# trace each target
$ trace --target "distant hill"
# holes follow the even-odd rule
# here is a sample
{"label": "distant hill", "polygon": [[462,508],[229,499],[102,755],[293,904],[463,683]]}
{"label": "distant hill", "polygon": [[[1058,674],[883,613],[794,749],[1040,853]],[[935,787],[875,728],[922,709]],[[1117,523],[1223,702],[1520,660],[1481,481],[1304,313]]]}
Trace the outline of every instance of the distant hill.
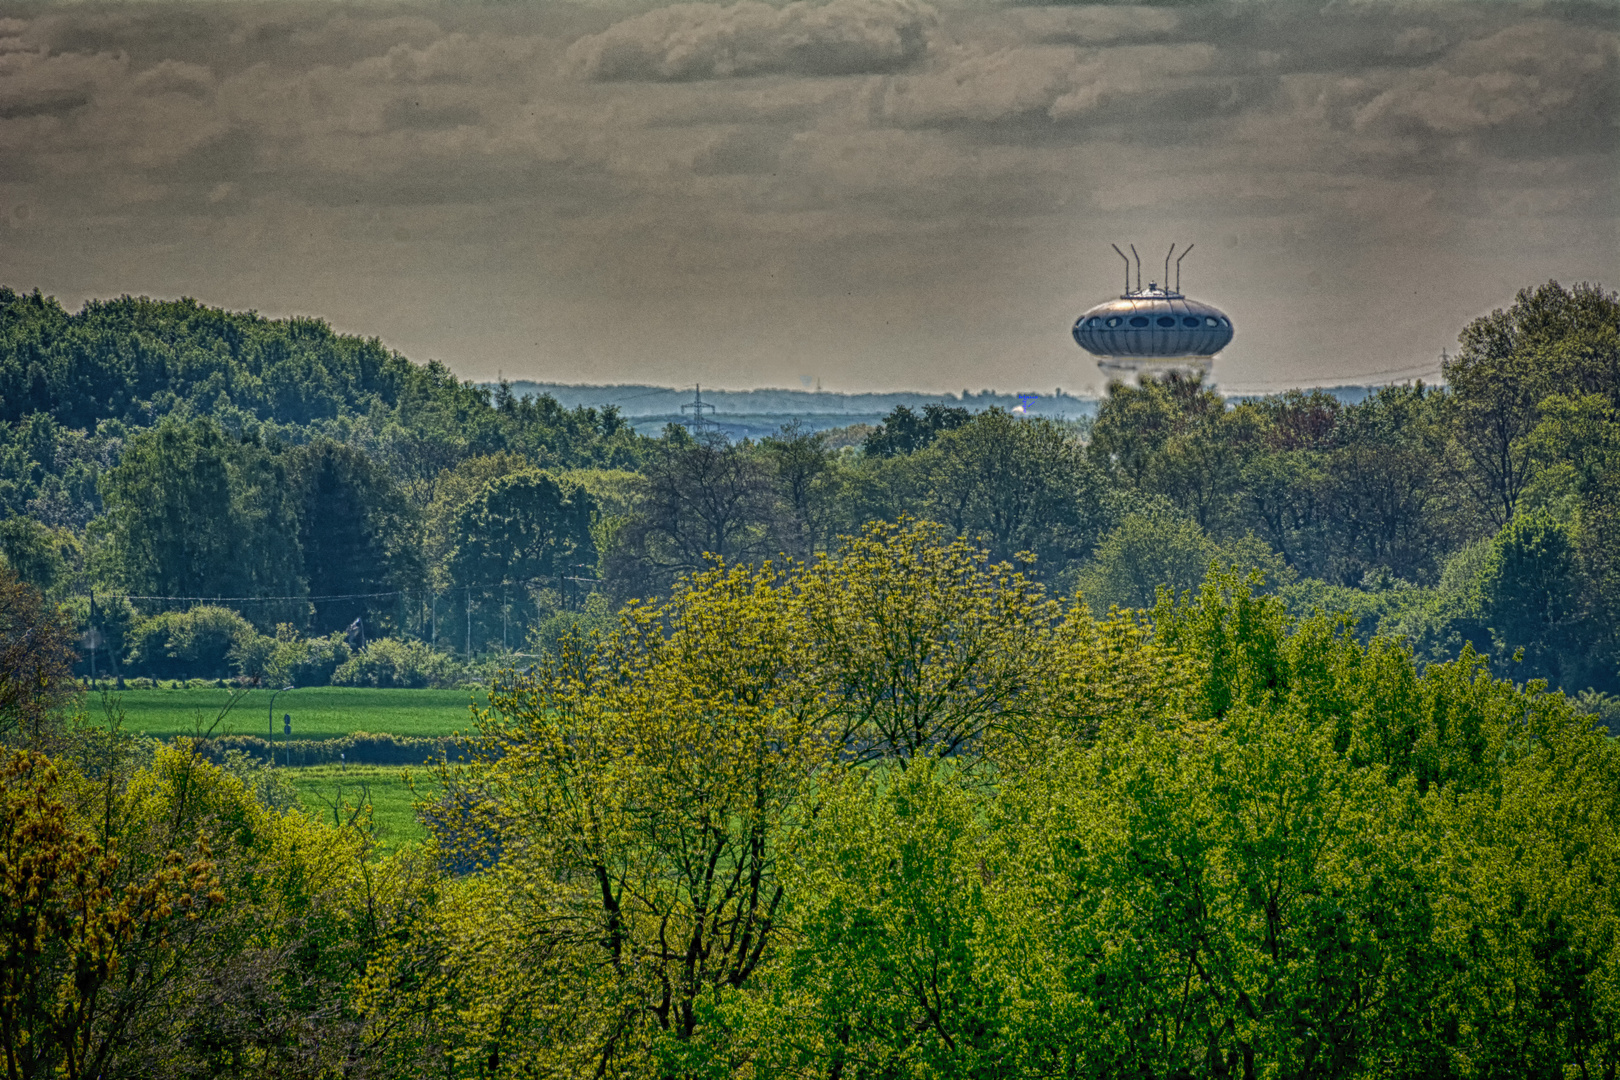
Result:
{"label": "distant hill", "polygon": [[[941,403],[977,411],[995,407],[1011,410],[1023,403],[1028,414],[1068,420],[1096,416],[1099,399],[1056,391],[1050,394],[1004,394],[991,391],[933,394],[908,391],[881,393],[849,393],[771,388],[747,390],[703,389],[702,402],[715,407],[704,413],[732,438],[760,438],[795,420],[809,430],[827,430],[861,423],[875,425],[898,405],[918,410],[926,404]],[[549,396],[565,408],[613,406],[642,434],[655,434],[668,423],[679,423],[691,415],[694,390],[641,384],[570,384],[522,380],[509,383],[510,391],[519,398]],[[1362,401],[1376,388],[1349,386],[1323,389],[1348,404]]]}
{"label": "distant hill", "polygon": [[[722,390],[703,388],[701,400],[715,408],[704,413],[732,437],[760,438],[795,420],[809,430],[824,430],[863,423],[875,425],[898,405],[918,410],[926,404],[943,403],[976,411],[997,407],[1009,410],[1021,404],[1019,395],[985,391],[963,395],[904,392],[854,394],[787,389]],[[669,422],[679,423],[693,411],[680,408],[694,402],[693,388],[679,389],[642,384],[586,385],[522,381],[510,383],[511,393],[520,397],[550,396],[565,408],[614,406],[643,434],[654,434]],[[1097,399],[1055,394],[1025,395],[1024,403],[1029,414],[1071,419],[1095,415]]]}

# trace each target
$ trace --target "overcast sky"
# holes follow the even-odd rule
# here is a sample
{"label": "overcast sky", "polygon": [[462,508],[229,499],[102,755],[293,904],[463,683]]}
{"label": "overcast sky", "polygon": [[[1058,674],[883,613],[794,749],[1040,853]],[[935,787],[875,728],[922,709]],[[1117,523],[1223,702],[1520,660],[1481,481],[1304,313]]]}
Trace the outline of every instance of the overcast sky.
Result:
{"label": "overcast sky", "polygon": [[0,283],[56,295],[66,306],[127,292],[316,317],[474,378],[796,387],[819,378],[828,390],[1097,387],[1096,365],[1067,335],[1076,313],[1119,292],[1122,268],[1108,243],[1136,243],[1153,278],[1170,243],[1198,245],[1182,265],[1184,290],[1229,312],[1238,333],[1215,367],[1225,387],[1275,388],[1432,368],[1466,322],[1541,280],[1620,282],[1620,7],[1613,3],[1223,1],[1162,6],[1024,6],[897,0],[652,4],[0,4]]}

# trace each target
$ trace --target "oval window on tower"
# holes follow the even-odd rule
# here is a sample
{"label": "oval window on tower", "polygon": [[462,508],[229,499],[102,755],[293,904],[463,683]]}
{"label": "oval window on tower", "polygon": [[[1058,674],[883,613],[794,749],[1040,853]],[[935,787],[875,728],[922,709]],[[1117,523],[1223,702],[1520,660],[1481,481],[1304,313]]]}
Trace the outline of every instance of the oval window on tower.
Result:
{"label": "oval window on tower", "polygon": [[1199,326],[1199,321],[1196,317],[1188,316],[1182,320],[1184,326],[1190,328],[1195,328]]}
{"label": "oval window on tower", "polygon": [[1112,317],[1107,320],[1107,327],[1115,327],[1119,326],[1121,322],[1121,318],[1116,316],[1117,317]]}
{"label": "oval window on tower", "polygon": [[1134,327],[1145,327],[1149,325],[1149,319],[1145,316],[1135,316],[1130,319],[1130,325]]}
{"label": "oval window on tower", "polygon": [[1204,321],[1206,326],[1213,327],[1220,325],[1215,317],[1206,317]]}
{"label": "oval window on tower", "polygon": [[1157,319],[1158,325],[1162,327],[1174,327],[1176,323],[1175,317],[1169,316],[1162,316]]}

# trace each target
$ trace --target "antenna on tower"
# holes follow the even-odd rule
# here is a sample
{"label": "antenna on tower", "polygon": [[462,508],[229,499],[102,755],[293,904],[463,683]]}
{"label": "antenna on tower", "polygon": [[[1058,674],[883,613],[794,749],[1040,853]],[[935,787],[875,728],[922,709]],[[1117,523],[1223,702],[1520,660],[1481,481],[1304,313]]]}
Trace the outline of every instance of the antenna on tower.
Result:
{"label": "antenna on tower", "polygon": [[1189,244],[1188,248],[1183,251],[1181,256],[1176,259],[1176,291],[1180,292],[1179,281],[1179,272],[1181,260],[1191,251],[1195,244]]}
{"label": "antenna on tower", "polygon": [[[715,405],[702,401],[700,384],[695,384],[695,396],[693,402],[681,404],[681,410],[684,419],[690,430],[695,433],[700,432],[708,425],[714,423],[704,415],[705,411],[712,413],[715,409]],[[688,410],[692,411],[691,417],[684,417]]]}
{"label": "antenna on tower", "polygon": [[1164,284],[1164,289],[1169,292],[1170,286],[1170,279],[1169,266],[1171,255],[1173,255],[1176,244],[1172,243],[1166,257],[1165,263]]}
{"label": "antenna on tower", "polygon": [[1133,244],[1130,244],[1132,254],[1136,262],[1136,291],[1141,292],[1140,269],[1140,258]]}
{"label": "antenna on tower", "polygon": [[1111,247],[1121,256],[1125,263],[1125,273],[1124,290],[1127,295],[1130,291],[1130,259],[1115,245],[1111,243]]}

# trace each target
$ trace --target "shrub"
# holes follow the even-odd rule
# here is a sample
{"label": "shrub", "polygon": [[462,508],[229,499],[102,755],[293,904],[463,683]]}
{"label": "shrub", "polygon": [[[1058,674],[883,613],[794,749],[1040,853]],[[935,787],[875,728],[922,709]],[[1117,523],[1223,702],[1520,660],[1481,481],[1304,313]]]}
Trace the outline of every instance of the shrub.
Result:
{"label": "shrub", "polygon": [[239,678],[255,680],[262,680],[271,669],[277,644],[274,638],[255,634],[237,641],[230,650],[229,658]]}
{"label": "shrub", "polygon": [[588,637],[592,632],[609,633],[616,625],[609,602],[603,594],[593,592],[587,600],[582,611],[557,611],[542,619],[528,634],[528,645],[533,651],[545,655],[557,655],[563,639],[570,636]]}
{"label": "shrub", "polygon": [[233,651],[257,636],[249,623],[237,612],[210,605],[197,607],[184,612],[166,612],[138,622],[129,633],[131,648],[127,664],[129,668],[154,677],[169,678],[204,676],[216,680],[230,674]]}
{"label": "shrub", "polygon": [[246,750],[234,748],[225,750],[222,759],[218,762],[224,771],[242,781],[250,793],[267,809],[283,814],[300,806],[296,788],[285,772],[273,769],[268,761]]}
{"label": "shrub", "polygon": [[426,643],[402,639],[382,638],[371,642],[336,669],[331,680],[334,685],[416,688],[448,688],[457,685],[466,675],[456,658],[436,651]]}
{"label": "shrub", "polygon": [[291,684],[299,686],[327,685],[331,683],[334,673],[354,655],[341,632],[322,638],[301,639],[289,624],[282,624],[279,628],[266,667],[266,677],[277,685]]}

